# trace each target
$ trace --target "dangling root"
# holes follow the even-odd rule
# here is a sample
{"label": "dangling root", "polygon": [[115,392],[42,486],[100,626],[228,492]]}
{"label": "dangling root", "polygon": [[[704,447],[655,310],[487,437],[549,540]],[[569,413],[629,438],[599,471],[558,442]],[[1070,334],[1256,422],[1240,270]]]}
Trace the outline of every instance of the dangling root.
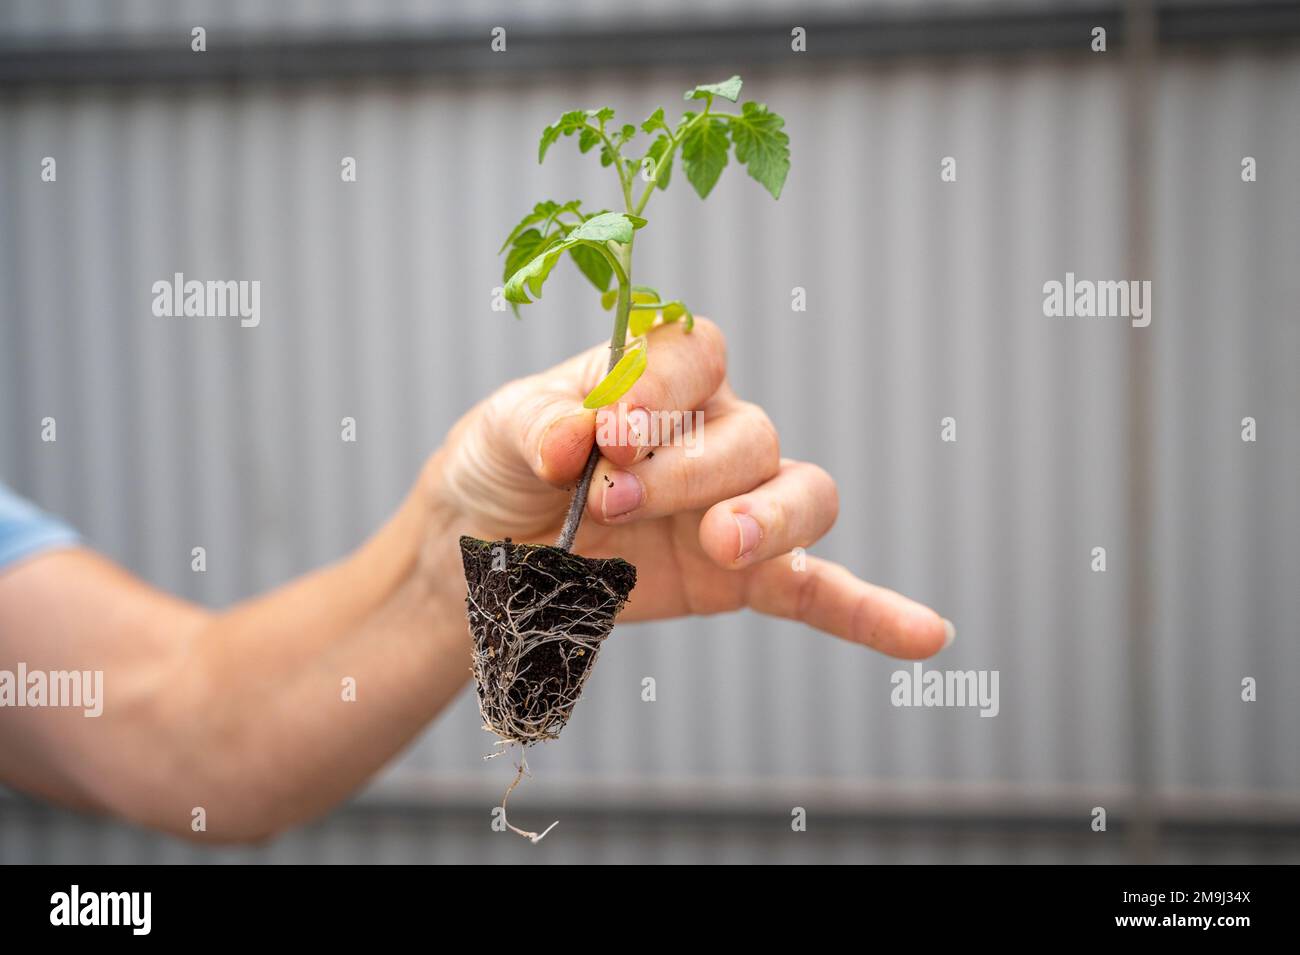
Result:
{"label": "dangling root", "polygon": [[[558,820],[554,822],[541,833],[526,831],[514,826],[509,822],[506,812],[506,808],[509,796],[526,775],[531,776],[528,772],[524,750],[521,745],[520,756],[516,776],[507,789],[501,802],[502,820],[509,829],[519,835],[528,839],[534,844],[538,843],[558,824]],[[503,749],[487,755],[483,759],[491,759],[507,751]],[[497,745],[509,745],[504,741],[499,741]]]}

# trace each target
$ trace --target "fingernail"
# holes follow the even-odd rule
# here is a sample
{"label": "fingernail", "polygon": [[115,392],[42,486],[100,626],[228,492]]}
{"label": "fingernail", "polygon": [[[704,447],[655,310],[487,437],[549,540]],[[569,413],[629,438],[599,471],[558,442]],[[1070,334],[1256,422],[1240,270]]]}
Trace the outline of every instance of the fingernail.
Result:
{"label": "fingernail", "polygon": [[559,416],[548,423],[544,429],[537,445],[537,458],[536,467],[539,472],[544,469],[544,454],[549,433],[560,423],[573,419],[586,417],[587,411]]}
{"label": "fingernail", "polygon": [[956,630],[954,624],[946,618],[942,618],[945,629],[945,637],[943,645],[941,649],[945,649],[953,643],[956,635]]}
{"label": "fingernail", "polygon": [[603,488],[601,500],[602,515],[606,519],[627,514],[641,505],[644,497],[644,490],[638,478],[629,472],[621,471],[612,471],[599,479]]}
{"label": "fingernail", "polygon": [[544,468],[544,452],[547,438],[550,432],[561,419],[557,417],[547,424],[543,431],[537,444],[535,471],[542,472]]}
{"label": "fingernail", "polygon": [[760,524],[750,515],[745,513],[733,513],[733,518],[737,526],[739,534],[739,548],[736,559],[739,560],[754,550],[760,542],[762,535]]}

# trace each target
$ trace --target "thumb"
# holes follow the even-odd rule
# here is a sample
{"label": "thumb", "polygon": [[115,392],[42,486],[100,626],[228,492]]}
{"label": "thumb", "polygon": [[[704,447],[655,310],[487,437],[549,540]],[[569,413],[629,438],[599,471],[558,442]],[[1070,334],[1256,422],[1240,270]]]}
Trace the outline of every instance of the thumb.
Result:
{"label": "thumb", "polygon": [[580,477],[595,440],[596,412],[584,409],[581,400],[572,390],[559,387],[543,378],[535,377],[521,381],[518,390],[504,403],[503,412],[510,417],[521,456],[538,478],[554,486],[570,485]]}

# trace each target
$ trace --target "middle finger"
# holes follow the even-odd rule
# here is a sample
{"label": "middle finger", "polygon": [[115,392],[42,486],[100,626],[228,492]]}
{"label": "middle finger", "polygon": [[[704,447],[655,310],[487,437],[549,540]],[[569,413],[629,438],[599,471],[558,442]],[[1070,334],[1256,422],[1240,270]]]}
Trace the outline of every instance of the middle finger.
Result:
{"label": "middle finger", "polygon": [[627,466],[645,457],[651,445],[651,437],[647,430],[651,415],[657,412],[690,412],[705,407],[723,385],[726,371],[726,342],[717,326],[706,319],[697,319],[694,329],[687,334],[682,323],[654,327],[647,336],[648,364],[644,373],[618,405],[601,409],[596,418],[597,441],[606,457],[621,466]]}

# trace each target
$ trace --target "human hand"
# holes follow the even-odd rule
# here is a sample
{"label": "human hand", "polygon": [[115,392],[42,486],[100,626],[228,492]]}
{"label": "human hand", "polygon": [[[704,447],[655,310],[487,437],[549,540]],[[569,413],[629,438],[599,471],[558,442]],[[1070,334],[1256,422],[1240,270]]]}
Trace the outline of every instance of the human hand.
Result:
{"label": "human hand", "polygon": [[[638,567],[638,583],[620,619],[633,621],[732,611],[744,607],[795,620],[899,658],[926,658],[951,642],[953,626],[930,609],[892,591],[863,582],[843,567],[807,554],[796,562],[791,549],[810,546],[830,529],[838,514],[838,492],[830,475],[814,464],[781,458],[777,431],[760,406],[738,399],[726,380],[726,342],[717,326],[702,318],[688,334],[681,324],[658,326],[649,332],[650,367],[618,405],[595,412],[582,409],[582,399],[605,373],[609,348],[597,346],[549,370],[511,382],[469,411],[452,429],[442,449],[431,458],[422,481],[446,519],[433,546],[442,556],[438,565],[451,574],[458,531],[489,539],[554,543],[594,440],[602,451],[574,551],[589,557],[620,556]],[[683,436],[664,422],[674,411],[692,420],[702,411],[702,430]]]}

